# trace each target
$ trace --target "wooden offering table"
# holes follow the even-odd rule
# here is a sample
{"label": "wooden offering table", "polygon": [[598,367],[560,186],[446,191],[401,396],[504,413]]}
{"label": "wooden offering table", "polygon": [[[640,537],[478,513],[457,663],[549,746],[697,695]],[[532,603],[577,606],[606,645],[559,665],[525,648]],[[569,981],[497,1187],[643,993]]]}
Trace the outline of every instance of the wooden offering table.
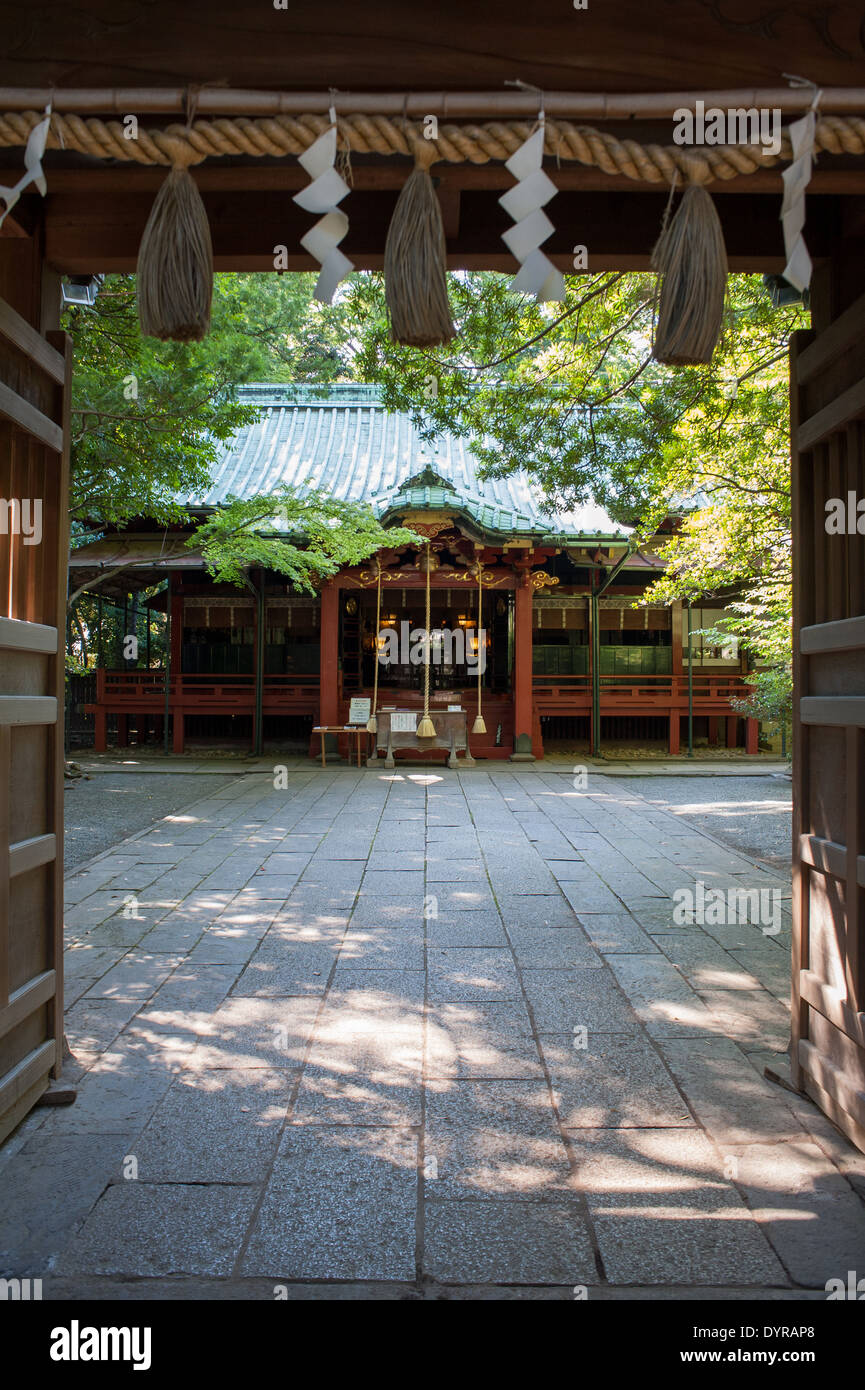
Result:
{"label": "wooden offering table", "polygon": [[[424,753],[433,749],[448,750],[447,767],[475,766],[469,750],[466,710],[434,710],[429,713],[436,731],[434,738],[418,738],[417,729],[423,714],[417,710],[379,710],[377,714],[377,730],[373,755],[367,760],[367,767],[379,764],[378,748],[385,747],[384,767],[395,768],[394,752],[402,748]],[[458,760],[457,752],[464,752],[463,760]]]}
{"label": "wooden offering table", "polygon": [[361,739],[368,734],[365,726],[361,727],[351,725],[335,726],[314,726],[311,733],[320,735],[321,747],[321,758],[322,766],[326,767],[326,735],[331,734],[339,736],[346,735],[356,735],[357,741],[357,767],[361,768]]}

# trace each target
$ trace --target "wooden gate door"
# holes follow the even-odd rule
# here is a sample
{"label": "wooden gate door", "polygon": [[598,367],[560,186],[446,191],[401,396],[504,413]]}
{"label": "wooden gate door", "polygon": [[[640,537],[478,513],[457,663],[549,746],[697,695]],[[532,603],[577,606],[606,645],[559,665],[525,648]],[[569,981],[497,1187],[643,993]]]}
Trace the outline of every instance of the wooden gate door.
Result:
{"label": "wooden gate door", "polygon": [[65,334],[42,334],[6,302],[0,299],[0,1142],[36,1101],[62,1066],[63,1012],[62,970],[63,892],[63,726],[64,650],[68,536],[67,515],[69,374],[71,357]]}
{"label": "wooden gate door", "polygon": [[795,687],[794,730],[793,1079],[865,1151],[865,703],[865,311],[865,296],[854,300],[851,286],[862,287],[861,269],[843,277],[837,262],[814,289],[813,321],[817,331],[797,335],[792,350],[792,389]]}

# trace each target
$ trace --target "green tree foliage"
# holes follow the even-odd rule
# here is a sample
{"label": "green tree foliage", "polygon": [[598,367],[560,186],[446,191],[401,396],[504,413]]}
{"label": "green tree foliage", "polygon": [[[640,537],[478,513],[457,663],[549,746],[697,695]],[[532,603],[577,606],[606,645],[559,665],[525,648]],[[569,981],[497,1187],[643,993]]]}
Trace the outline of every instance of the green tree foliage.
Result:
{"label": "green tree foliage", "polygon": [[419,537],[407,528],[383,528],[368,505],[343,501],[315,491],[299,492],[285,484],[268,495],[244,499],[231,498],[189,538],[187,545],[200,549],[210,572],[216,581],[243,585],[249,569],[258,568],[282,573],[297,590],[313,593],[320,580],[336,573],[342,566],[353,565],[365,560],[381,548],[421,543]]}
{"label": "green tree foliage", "polygon": [[[105,597],[100,605],[98,592],[82,592],[71,606],[67,619],[67,646],[66,667],[69,672],[84,673],[101,665],[108,669],[121,669],[125,667],[147,668],[148,599],[156,595],[160,585],[129,596],[125,609],[122,601]],[[149,614],[150,640],[150,666],[158,668],[163,664],[165,644],[165,614],[152,610]],[[138,638],[138,655],[135,660],[124,656],[124,640],[133,634]]]}
{"label": "green tree foliage", "polygon": [[775,308],[759,276],[731,276],[723,340],[710,367],[671,369],[651,359],[654,278],[643,274],[604,273],[568,278],[564,305],[539,305],[510,291],[508,278],[491,274],[452,276],[451,291],[457,337],[449,347],[424,351],[391,344],[378,277],[356,277],[348,291],[361,330],[356,367],[366,379],[380,381],[389,407],[410,410],[429,436],[444,430],[471,437],[485,472],[498,477],[526,467],[549,506],[566,508],[594,499],[647,543],[669,514],[683,517],[681,528],[659,551],[669,568],[645,596],[652,602],[736,593],[728,626],[760,662],[787,672],[790,648],[790,515],[787,347],[791,332],[809,322],[802,306]]}
{"label": "green tree foliage", "polygon": [[220,444],[255,417],[255,409],[238,404],[234,386],[249,381],[329,381],[342,372],[348,334],[340,309],[325,309],[311,298],[313,275],[216,275],[211,332],[201,344],[164,343],[139,334],[133,275],[111,275],[103,283],[93,308],[69,308],[64,323],[74,340],[72,419],[71,516],[75,522],[121,525],[141,515],[166,524],[183,519],[182,497],[205,487]]}

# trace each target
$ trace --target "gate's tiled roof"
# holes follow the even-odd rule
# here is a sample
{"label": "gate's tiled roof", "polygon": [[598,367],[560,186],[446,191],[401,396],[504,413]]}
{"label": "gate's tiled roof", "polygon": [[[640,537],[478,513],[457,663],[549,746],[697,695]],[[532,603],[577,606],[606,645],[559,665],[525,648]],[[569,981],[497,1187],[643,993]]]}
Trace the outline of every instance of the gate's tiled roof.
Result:
{"label": "gate's tiled roof", "polygon": [[629,532],[592,504],[555,515],[547,510],[524,470],[503,479],[480,480],[476,461],[467,442],[452,435],[441,435],[432,443],[424,442],[408,414],[389,411],[381,404],[377,387],[339,384],[328,387],[252,385],[237,389],[242,401],[262,407],[258,421],[242,429],[223,449],[214,468],[211,488],[184,501],[190,509],[212,508],[231,495],[242,498],[260,494],[283,484],[321,490],[345,500],[368,500],[380,516],[396,515],[405,510],[442,509],[461,514],[489,535],[572,540],[624,538]]}

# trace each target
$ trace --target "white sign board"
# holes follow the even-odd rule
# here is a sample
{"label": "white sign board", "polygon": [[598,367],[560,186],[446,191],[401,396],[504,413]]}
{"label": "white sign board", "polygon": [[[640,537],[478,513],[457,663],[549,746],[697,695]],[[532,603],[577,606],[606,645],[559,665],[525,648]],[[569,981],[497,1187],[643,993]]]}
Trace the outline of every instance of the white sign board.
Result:
{"label": "white sign board", "polygon": [[349,721],[349,725],[365,725],[369,719],[371,714],[371,698],[353,697],[350,702]]}
{"label": "white sign board", "polygon": [[392,732],[397,733],[415,733],[417,728],[417,713],[413,711],[396,711],[390,715],[390,727]]}

